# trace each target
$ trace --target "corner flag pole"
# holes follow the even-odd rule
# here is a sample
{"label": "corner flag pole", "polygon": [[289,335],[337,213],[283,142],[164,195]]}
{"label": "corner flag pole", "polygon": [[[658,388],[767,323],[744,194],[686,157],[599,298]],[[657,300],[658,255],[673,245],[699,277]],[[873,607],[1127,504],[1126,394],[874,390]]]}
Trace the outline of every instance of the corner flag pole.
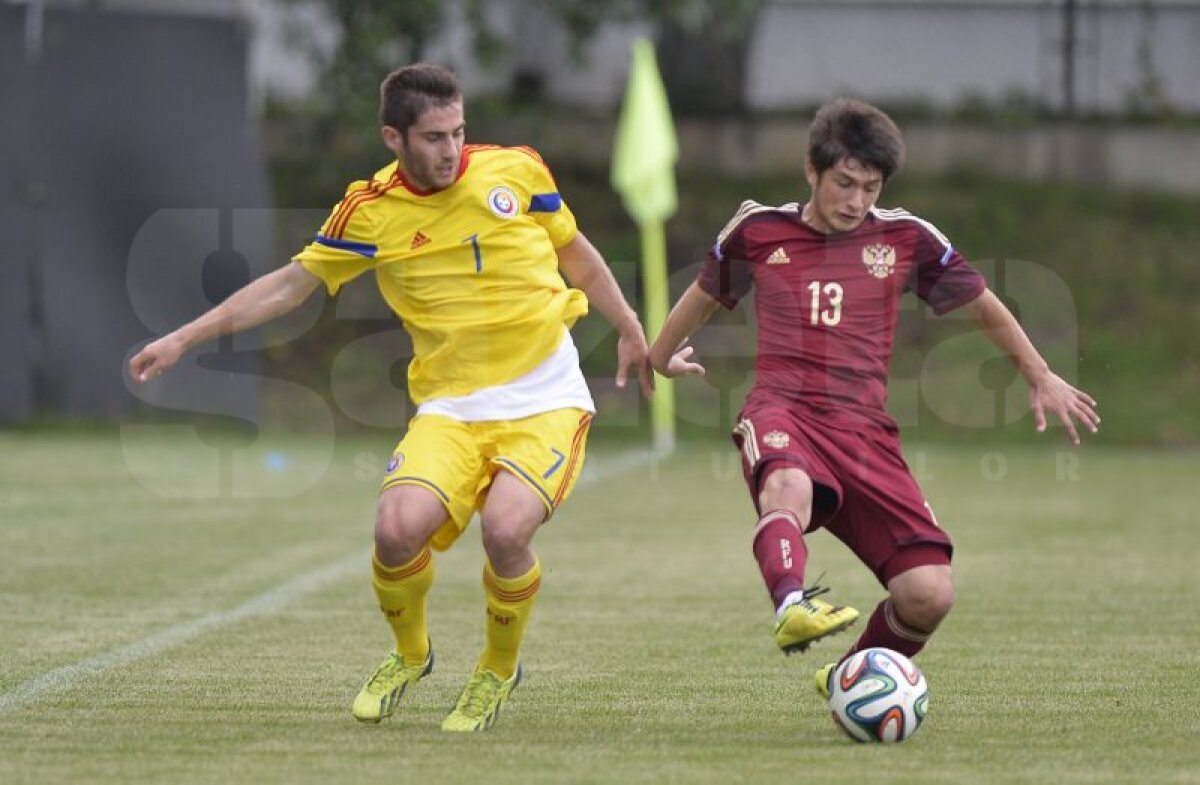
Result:
{"label": "corner flag pole", "polygon": [[[657,65],[653,45],[644,38],[638,38],[633,46],[629,81],[617,129],[610,178],[626,209],[638,224],[641,236],[643,285],[646,326],[651,338],[659,332],[666,318],[669,301],[664,223],[678,208],[673,168],[678,156],[678,146],[665,89]],[[659,379],[650,405],[655,451],[665,455],[674,449],[675,435],[673,383],[668,379]]]}

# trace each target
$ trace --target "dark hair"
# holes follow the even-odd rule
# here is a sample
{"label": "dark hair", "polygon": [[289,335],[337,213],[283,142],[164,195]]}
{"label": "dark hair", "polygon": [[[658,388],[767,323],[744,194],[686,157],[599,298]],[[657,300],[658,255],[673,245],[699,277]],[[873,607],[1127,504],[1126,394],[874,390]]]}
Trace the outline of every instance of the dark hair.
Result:
{"label": "dark hair", "polygon": [[389,74],[381,83],[379,118],[382,125],[392,127],[405,134],[424,112],[432,108],[445,106],[461,99],[461,93],[455,76],[450,70],[438,65],[427,63],[417,63],[399,68]]}
{"label": "dark hair", "polygon": [[848,98],[837,98],[823,105],[817,112],[809,128],[808,157],[819,175],[844,159],[851,158],[865,166],[879,171],[885,181],[901,167],[904,156],[904,145],[899,129],[887,114],[875,107],[862,101]]}

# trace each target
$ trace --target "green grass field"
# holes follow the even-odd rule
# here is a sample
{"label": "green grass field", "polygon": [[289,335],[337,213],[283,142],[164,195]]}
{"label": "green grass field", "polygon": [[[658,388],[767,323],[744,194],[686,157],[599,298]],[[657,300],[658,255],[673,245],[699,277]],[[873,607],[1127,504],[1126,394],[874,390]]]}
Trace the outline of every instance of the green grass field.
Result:
{"label": "green grass field", "polygon": [[[1199,454],[1086,448],[1074,454],[1050,440],[1038,447],[955,448],[909,445],[908,454],[940,520],[957,540],[958,605],[920,661],[933,688],[929,720],[909,743],[892,747],[857,746],[840,736],[809,684],[812,670],[851,642],[847,636],[824,642],[802,657],[784,658],[773,647],[769,606],[748,550],[752,514],[729,448],[695,443],[665,463],[621,466],[623,447],[597,445],[589,456],[591,476],[537,541],[546,579],[524,654],[527,676],[494,732],[464,739],[438,730],[482,643],[480,549],[476,529],[440,560],[430,611],[439,667],[409,697],[400,715],[381,726],[360,726],[349,716],[349,699],[390,643],[369,588],[366,559],[379,465],[391,446],[386,438],[340,440],[268,437],[269,459],[238,462],[239,444],[211,448],[185,435],[85,435],[7,433],[0,440],[0,782],[392,782],[555,783],[615,782],[1200,783],[1200,587],[1196,575]],[[812,537],[811,576],[824,570],[839,599],[869,611],[882,595],[867,573],[827,534]],[[263,497],[309,478],[320,478],[298,496]]]}

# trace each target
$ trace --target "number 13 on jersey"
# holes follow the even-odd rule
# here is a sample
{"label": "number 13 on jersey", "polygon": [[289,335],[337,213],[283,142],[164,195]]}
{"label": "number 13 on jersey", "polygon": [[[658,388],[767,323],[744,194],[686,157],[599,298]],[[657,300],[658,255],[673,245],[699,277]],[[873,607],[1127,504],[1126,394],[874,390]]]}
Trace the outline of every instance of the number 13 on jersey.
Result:
{"label": "number 13 on jersey", "polygon": [[842,313],[843,288],[838,282],[826,282],[814,281],[808,285],[811,296],[810,314],[811,324],[816,325],[835,326],[840,322]]}

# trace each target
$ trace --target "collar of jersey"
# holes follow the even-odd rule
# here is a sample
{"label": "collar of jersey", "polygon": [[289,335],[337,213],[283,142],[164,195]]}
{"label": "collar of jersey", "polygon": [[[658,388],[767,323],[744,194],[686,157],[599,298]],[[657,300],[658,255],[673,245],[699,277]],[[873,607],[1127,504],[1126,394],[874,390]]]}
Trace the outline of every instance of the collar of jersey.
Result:
{"label": "collar of jersey", "polygon": [[423,197],[430,196],[448,189],[458,182],[462,177],[468,166],[470,157],[470,152],[468,148],[464,146],[460,155],[460,165],[454,181],[451,185],[446,188],[438,190],[428,189],[422,189],[409,182],[404,175],[403,170],[398,160],[396,166],[395,177],[403,187],[414,195]]}

